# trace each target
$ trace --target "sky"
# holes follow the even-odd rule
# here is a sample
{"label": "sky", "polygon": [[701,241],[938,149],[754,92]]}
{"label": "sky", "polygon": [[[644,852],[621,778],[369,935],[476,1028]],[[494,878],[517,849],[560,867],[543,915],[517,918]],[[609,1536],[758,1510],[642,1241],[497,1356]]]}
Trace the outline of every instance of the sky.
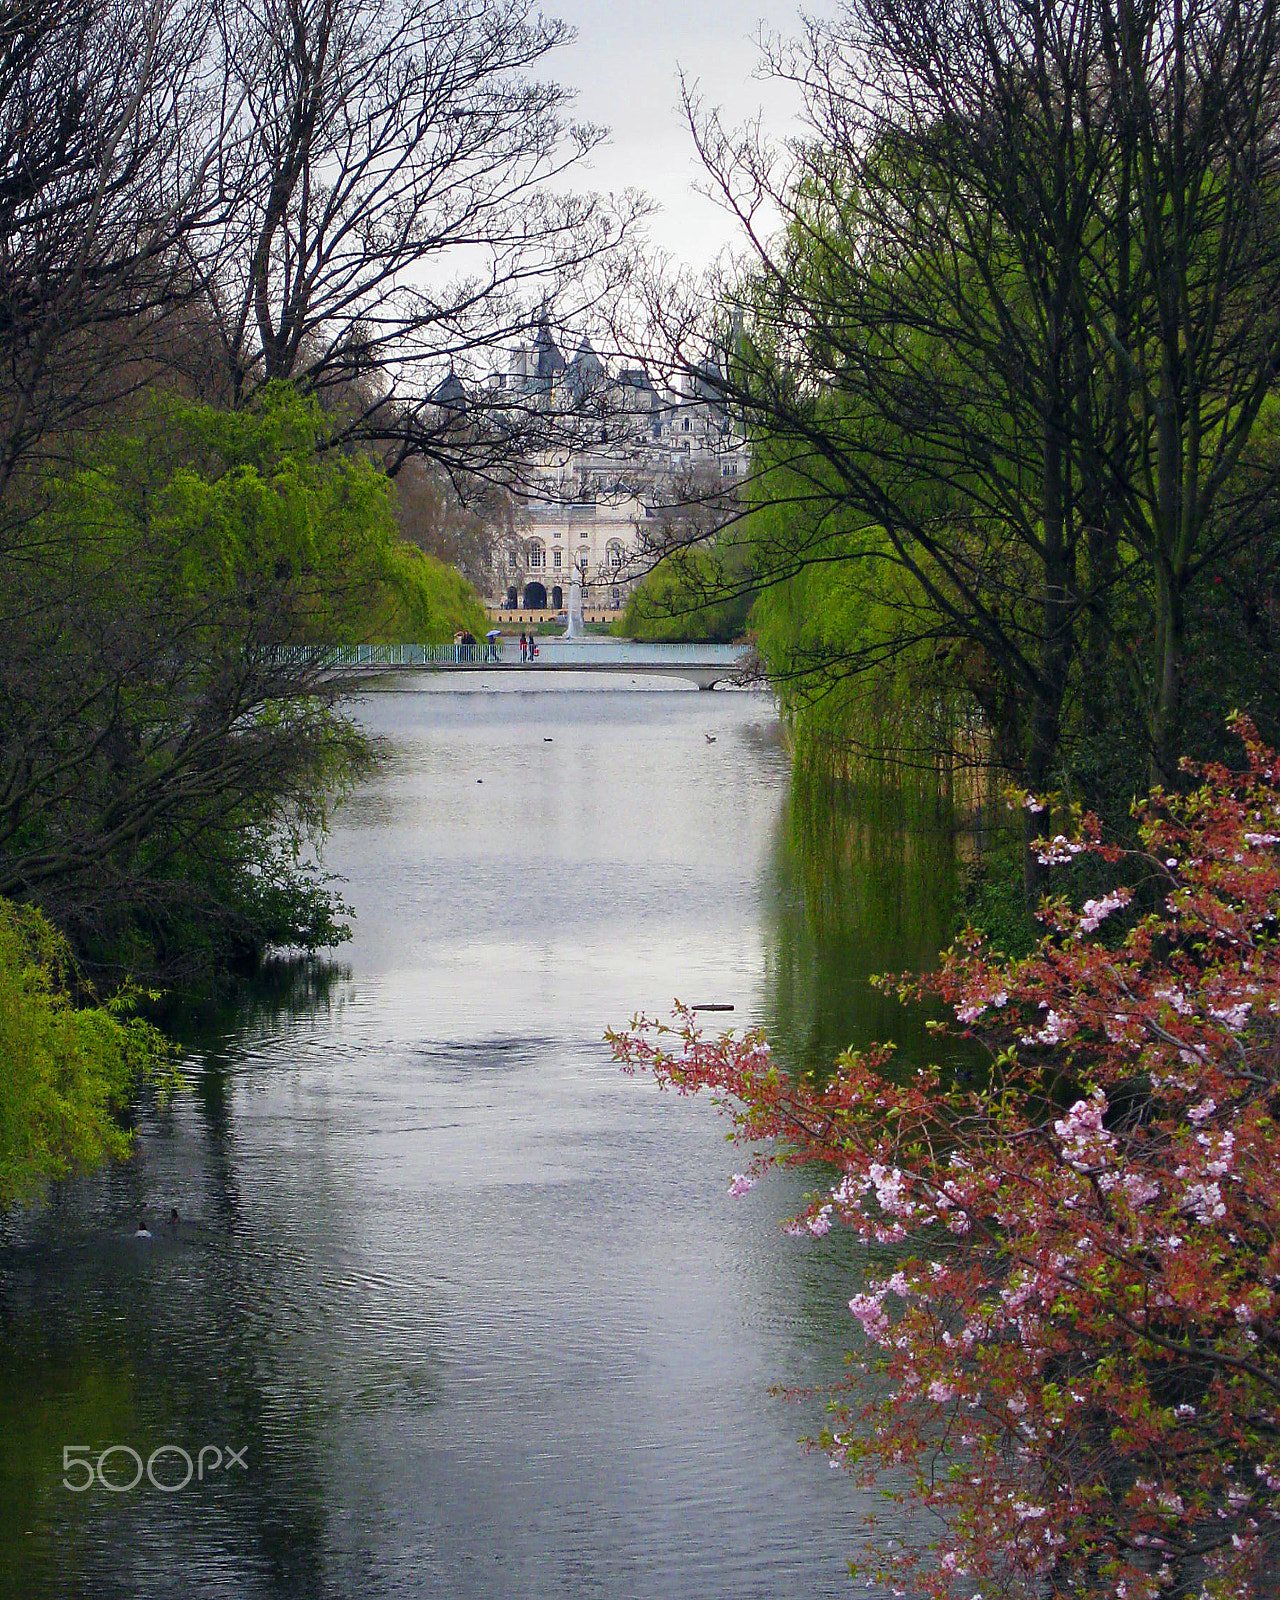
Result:
{"label": "sky", "polygon": [[789,0],[615,0],[546,0],[545,10],[577,29],[577,42],[553,56],[549,65],[558,82],[576,89],[575,118],[611,127],[611,143],[593,154],[590,167],[573,186],[614,192],[630,187],[642,189],[663,208],[649,223],[649,236],[659,248],[700,269],[734,239],[734,221],[694,191],[700,169],[680,110],[679,70],[697,82],[706,104],[722,107],[729,125],[739,124],[763,109],[765,130],[778,138],[794,127],[797,104],[794,92],[754,77],[759,52],[752,41],[760,29],[787,34],[796,31],[799,7]]}

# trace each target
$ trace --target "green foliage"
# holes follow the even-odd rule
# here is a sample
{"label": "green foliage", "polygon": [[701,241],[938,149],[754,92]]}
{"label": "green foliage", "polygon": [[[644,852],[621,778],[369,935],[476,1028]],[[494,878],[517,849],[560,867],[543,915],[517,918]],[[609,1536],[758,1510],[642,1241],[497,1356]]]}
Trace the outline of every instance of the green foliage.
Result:
{"label": "green foliage", "polygon": [[139,1078],[150,1077],[164,1089],[174,1082],[171,1049],[154,1027],[130,1014],[138,994],[126,990],[99,1004],[83,991],[67,943],[37,911],[0,899],[0,1210],[36,1195],[48,1179],[128,1153],[130,1138],[118,1120]]}
{"label": "green foliage", "polygon": [[[381,637],[439,644],[463,627],[483,629],[483,610],[461,574],[399,539],[386,475],[370,460],[326,448],[330,424],[316,402],[284,383],[271,383],[242,411],[224,411],[155,394],[135,430],[95,441],[90,458],[50,483],[41,524],[44,547],[105,582],[123,564],[122,577],[157,602],[182,604],[196,618],[218,605],[259,601],[282,588],[291,591],[293,642],[330,644]],[[92,542],[60,537],[69,527],[93,532]]]}
{"label": "green foliage", "polygon": [[[790,725],[799,765],[816,765],[847,777],[905,769],[949,776],[955,757],[971,743],[966,730],[972,703],[964,681],[966,660],[919,582],[901,563],[883,530],[848,510],[835,512],[828,470],[818,462],[802,472],[792,463],[759,470],[754,492],[757,505],[745,522],[741,537],[751,545],[757,570],[786,573],[760,590],[751,615],[755,638]],[[758,449],[758,469],[768,460],[768,445]]]}
{"label": "green foliage", "polygon": [[692,545],[672,549],[632,591],[614,633],[624,637],[665,642],[734,642],[744,635],[753,598],[745,564],[736,550]]}
{"label": "green foliage", "polygon": [[[1275,380],[1277,229],[1276,101],[1255,88],[1275,76],[1278,45],[1266,0],[1239,7],[1082,13],[979,0],[957,50],[951,8],[855,4],[814,25],[786,62],[805,85],[809,130],[775,188],[761,148],[708,136],[703,153],[719,185],[763,183],[782,221],[717,310],[722,324],[738,324],[725,398],[747,419],[754,449],[756,578],[767,590],[752,619],[801,738],[826,743],[838,766],[842,744],[900,752],[939,744],[929,723],[981,714],[982,757],[1037,789],[1058,788],[1116,820],[1152,781],[1177,786],[1176,754],[1212,755],[1232,704],[1268,713],[1276,701],[1274,571],[1280,513]],[[1185,95],[1170,103],[1162,89],[1174,59],[1189,72]]]}
{"label": "green foliage", "polygon": [[329,448],[329,425],[316,403],[274,383],[235,413],[154,395],[128,431],[96,437],[39,487],[0,547],[0,611],[8,646],[0,665],[0,893],[41,904],[93,971],[119,978],[140,973],[187,987],[276,944],[315,949],[345,937],[342,910],[316,863],[331,808],[371,759],[366,739],[339,708],[346,686],[325,668],[325,647],[369,640],[440,642],[460,628],[484,629],[475,594],[455,571],[399,540],[385,476],[372,461]]}
{"label": "green foliage", "polygon": [[1027,905],[1023,887],[1023,849],[1020,837],[1007,830],[983,841],[981,851],[972,859],[966,870],[961,907],[952,930],[958,936],[967,924],[983,937],[991,949],[1011,958],[1024,957],[1034,947],[1039,929]]}

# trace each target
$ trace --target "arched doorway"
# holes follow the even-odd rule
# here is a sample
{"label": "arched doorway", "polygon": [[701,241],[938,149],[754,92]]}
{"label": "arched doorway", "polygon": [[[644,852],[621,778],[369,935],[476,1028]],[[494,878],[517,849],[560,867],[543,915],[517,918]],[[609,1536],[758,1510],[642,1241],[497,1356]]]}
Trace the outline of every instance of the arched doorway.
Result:
{"label": "arched doorway", "polygon": [[555,585],[551,592],[551,603],[552,609],[559,610],[563,608],[563,592],[561,586]]}
{"label": "arched doorway", "polygon": [[524,592],[524,609],[547,609],[547,593],[544,585],[537,581],[526,584]]}

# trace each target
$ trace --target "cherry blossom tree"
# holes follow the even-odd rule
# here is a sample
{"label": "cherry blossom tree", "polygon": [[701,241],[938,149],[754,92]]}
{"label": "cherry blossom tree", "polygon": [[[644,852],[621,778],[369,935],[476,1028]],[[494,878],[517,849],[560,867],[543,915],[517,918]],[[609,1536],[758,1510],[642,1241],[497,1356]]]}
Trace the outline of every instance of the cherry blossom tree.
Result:
{"label": "cherry blossom tree", "polygon": [[651,1070],[664,1087],[716,1095],[753,1155],[730,1189],[742,1195],[771,1167],[812,1167],[817,1188],[788,1229],[802,1238],[844,1225],[866,1241],[880,1270],[849,1303],[859,1345],[831,1396],[831,1420],[818,1441],[833,1461],[868,1481],[906,1473],[941,1531],[930,1548],[877,1550],[883,1577],[929,1596],[1054,1595],[1262,1600],[1280,1581],[1280,1180],[1275,1121],[1280,1093],[1280,766],[1245,718],[1232,719],[1247,756],[1243,770],[1188,768],[1189,792],[1153,795],[1139,810],[1141,849],[1123,853],[1104,844],[1087,816],[1043,844],[1046,867],[1085,857],[1106,865],[1115,887],[1077,906],[1064,894],[1042,904],[1043,938],[1027,959],[1004,961],[967,932],[928,977],[881,981],[904,998],[936,997],[954,1017],[936,1031],[975,1039],[988,1053],[981,1083],[953,1063],[897,1062],[888,1046],[841,1056],[824,1082],[780,1071],[760,1031],[707,1037],[683,1008],[668,1025],[641,1018],[609,1039],[624,1068]]}

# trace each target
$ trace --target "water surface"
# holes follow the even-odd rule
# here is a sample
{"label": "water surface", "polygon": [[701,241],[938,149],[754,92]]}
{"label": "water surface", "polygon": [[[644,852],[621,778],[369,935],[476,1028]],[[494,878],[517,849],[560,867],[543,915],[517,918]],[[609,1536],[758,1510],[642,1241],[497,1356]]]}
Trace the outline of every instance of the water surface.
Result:
{"label": "water surface", "polygon": [[[846,1238],[799,1245],[777,1231],[800,1192],[779,1178],[736,1202],[725,1191],[742,1159],[711,1109],[620,1075],[600,1043],[604,1026],[681,1000],[735,1005],[735,1023],[766,1022],[786,1059],[811,1063],[887,1028],[914,1044],[918,1027],[865,985],[868,972],[926,959],[946,930],[950,858],[862,825],[828,830],[789,797],[789,763],[771,700],[758,694],[529,685],[507,680],[368,695],[358,714],[387,743],[388,761],[342,810],[327,854],[356,913],[353,939],[329,966],[287,970],[196,1042],[186,1095],[140,1116],[136,1160],[94,1179],[60,1185],[44,1212],[9,1222],[0,1249],[0,1586],[29,1600],[50,1596],[820,1597],[852,1593],[846,1565],[863,1507],[847,1480],[796,1446],[822,1411],[769,1398],[768,1386],[838,1377],[851,1323],[843,1305],[866,1269]],[[64,1446],[241,1450],[248,1467],[216,1471],[176,1492],[63,1488]],[[106,1471],[127,1482],[132,1458],[118,1451]],[[182,1475],[174,1455],[157,1469],[165,1482]],[[130,1236],[143,1209],[156,1237]]]}

